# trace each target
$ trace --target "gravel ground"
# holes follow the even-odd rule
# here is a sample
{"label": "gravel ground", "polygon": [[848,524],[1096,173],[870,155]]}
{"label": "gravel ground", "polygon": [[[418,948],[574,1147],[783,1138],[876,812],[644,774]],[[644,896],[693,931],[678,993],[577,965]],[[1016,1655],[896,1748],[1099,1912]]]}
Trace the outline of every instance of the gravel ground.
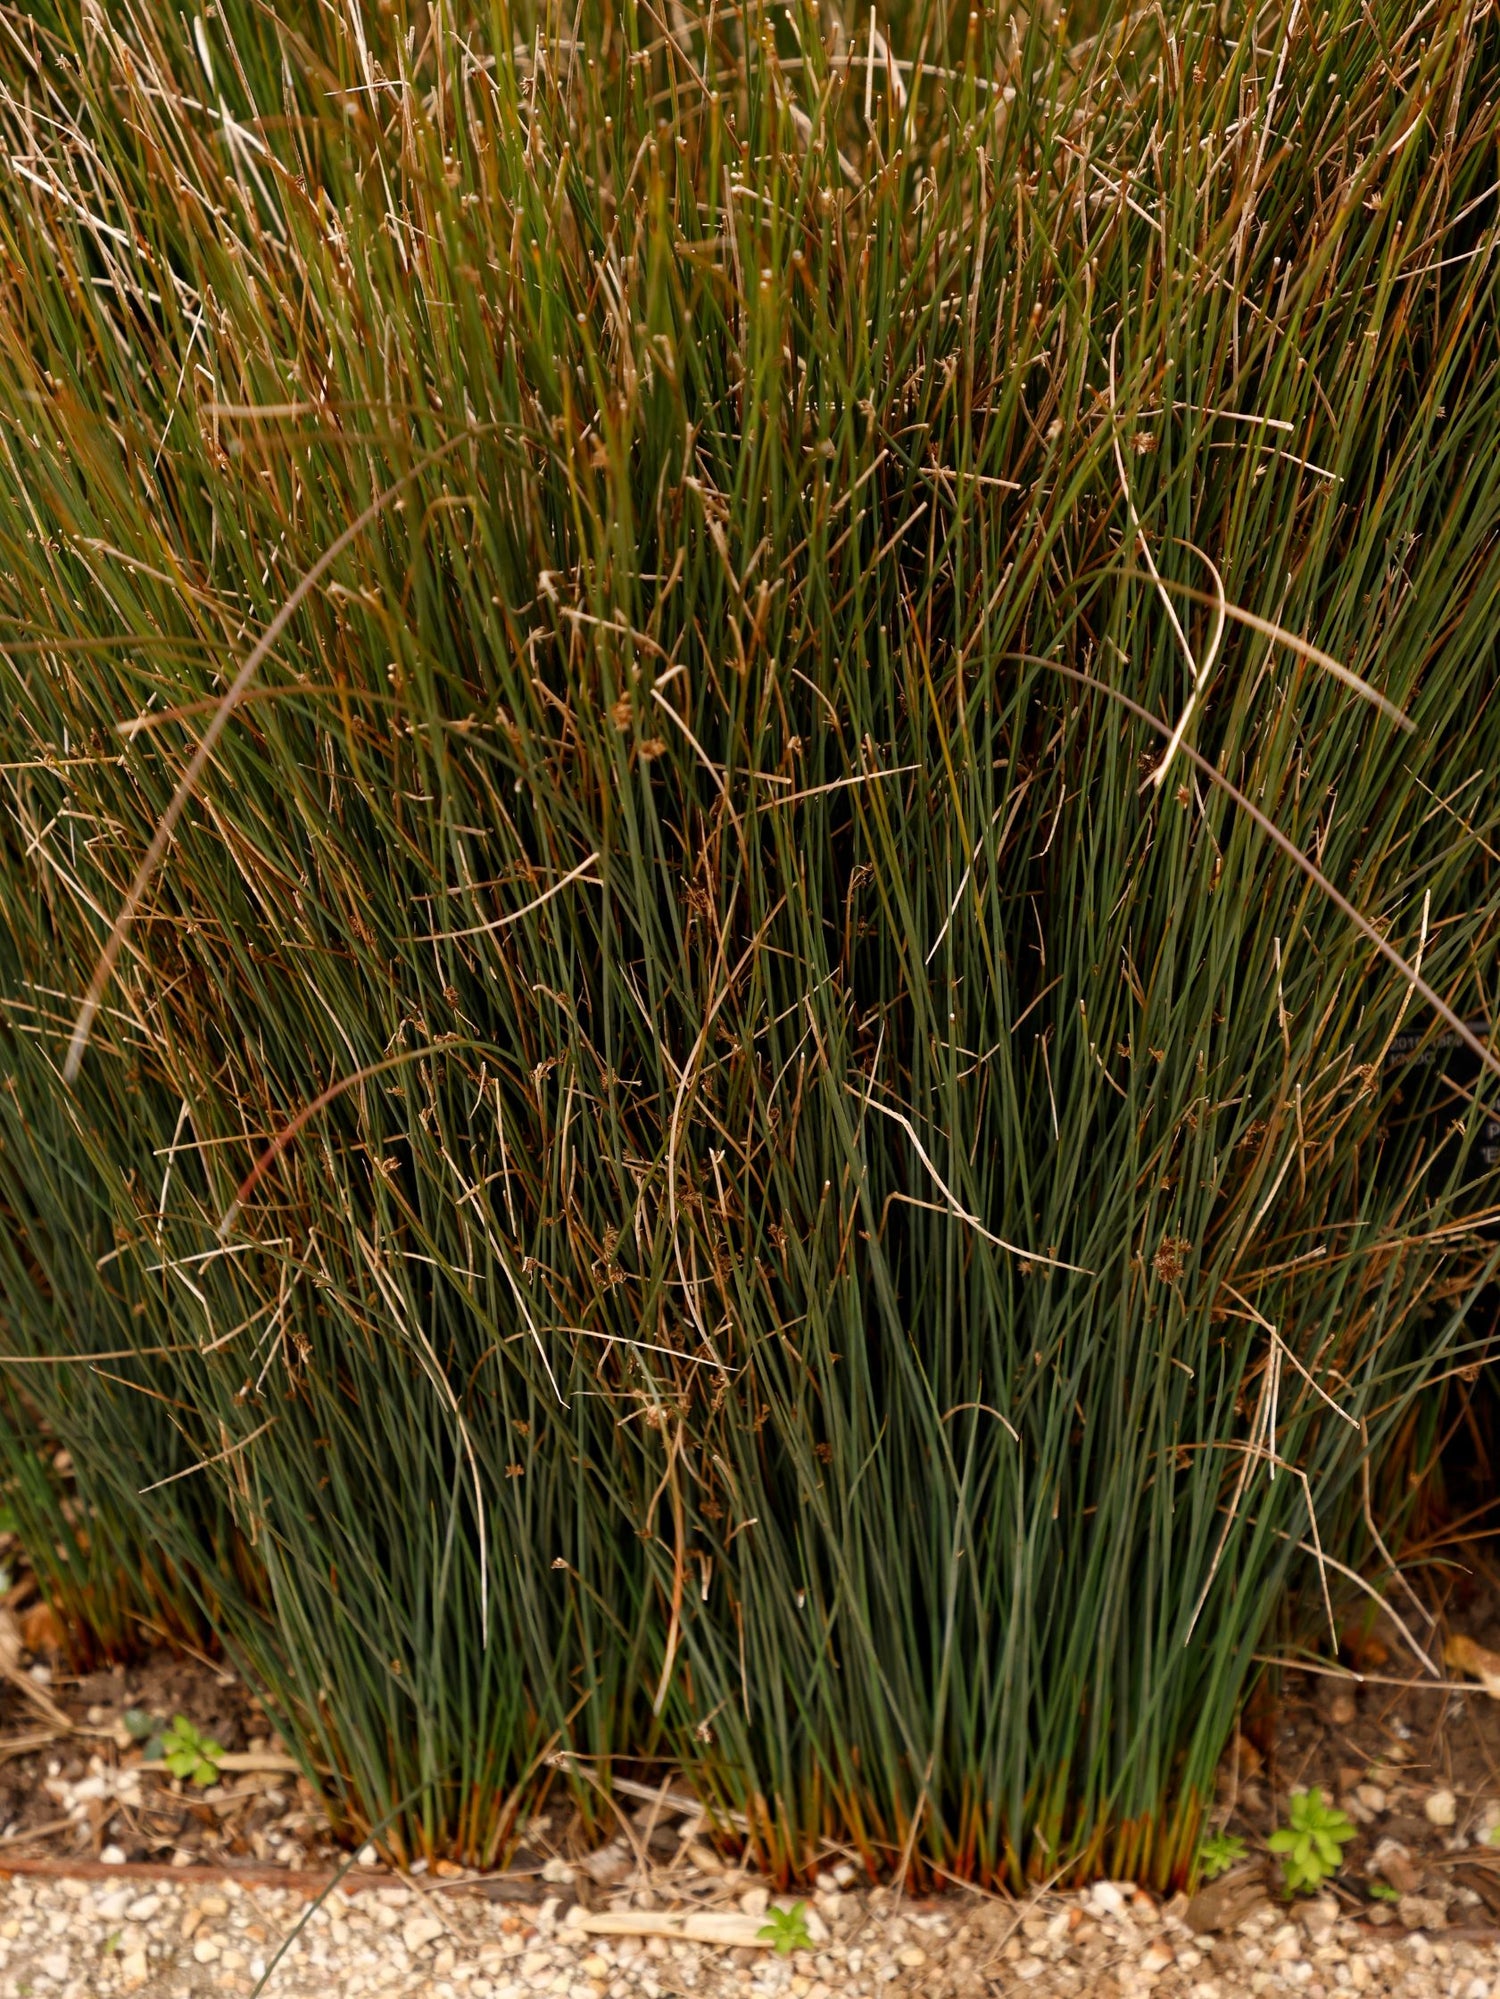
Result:
{"label": "gravel ground", "polygon": [[[1500,1999],[1500,1949],[1490,1936],[1371,1928],[1345,1918],[1332,1899],[1301,1904],[1294,1915],[1261,1900],[1227,1936],[1195,1935],[1180,1901],[1163,1910],[1125,1884],[1097,1884],[1090,1890],[1019,1906],[959,1894],[935,1903],[900,1902],[890,1893],[819,1892],[807,1907],[816,1947],[780,1958],[767,1950],[585,1933],[586,1910],[553,1899],[517,1909],[478,1897],[395,1886],[330,1897],[274,1971],[267,1999],[358,1999],[361,1993],[403,1999],[637,1999],[686,1994],[788,1995],[788,1999],[955,1999],[968,1994],[1125,1999],[1148,1992],[1188,1999],[1238,1999],[1244,1993],[1319,1999],[1344,1990],[1429,1999]],[[303,1897],[284,1889],[194,1883],[18,1878],[0,1884],[0,1994],[10,1999],[89,1999],[122,1993],[167,1999],[250,1993],[280,1942],[308,1907]],[[760,1916],[764,1889],[737,1896],[744,1914]],[[644,1898],[625,1889],[611,1898],[616,1913]]]}

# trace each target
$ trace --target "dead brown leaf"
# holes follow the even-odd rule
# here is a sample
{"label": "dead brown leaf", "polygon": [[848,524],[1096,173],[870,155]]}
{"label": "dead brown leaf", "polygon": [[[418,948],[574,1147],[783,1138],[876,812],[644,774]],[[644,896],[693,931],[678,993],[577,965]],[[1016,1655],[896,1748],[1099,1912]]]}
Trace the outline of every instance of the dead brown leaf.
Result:
{"label": "dead brown leaf", "polygon": [[1448,1665],[1477,1679],[1491,1697],[1500,1699],[1500,1654],[1483,1646],[1465,1634],[1452,1634],[1445,1643],[1443,1657]]}

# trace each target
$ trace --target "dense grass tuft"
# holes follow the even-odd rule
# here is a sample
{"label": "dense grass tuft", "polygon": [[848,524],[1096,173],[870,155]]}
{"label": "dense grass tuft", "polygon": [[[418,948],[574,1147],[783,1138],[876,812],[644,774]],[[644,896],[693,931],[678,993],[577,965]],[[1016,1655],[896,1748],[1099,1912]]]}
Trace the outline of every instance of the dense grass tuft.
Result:
{"label": "dense grass tuft", "polygon": [[[526,14],[476,1],[172,9],[34,0],[0,34],[0,791],[0,1275],[14,1500],[75,1605],[190,1592],[359,1826],[391,1814],[394,1847],[494,1860],[544,1782],[600,1812],[614,1758],[674,1759],[782,1874],[837,1837],[880,1867],[1006,1883],[1083,1866],[1165,1882],[1187,1872],[1217,1757],[1289,1581],[1313,1604],[1373,1553],[1362,1483],[1435,1380],[1486,1351],[1464,1313],[1490,1268],[1487,1077],[1441,1012],[1486,1034],[1495,992],[1500,434],[1495,111],[1500,21],[1470,0],[1182,5],[1071,25],[1041,9],[876,21],[821,5]],[[33,1421],[73,1453],[85,1515],[64,1521],[30,1451]]]}

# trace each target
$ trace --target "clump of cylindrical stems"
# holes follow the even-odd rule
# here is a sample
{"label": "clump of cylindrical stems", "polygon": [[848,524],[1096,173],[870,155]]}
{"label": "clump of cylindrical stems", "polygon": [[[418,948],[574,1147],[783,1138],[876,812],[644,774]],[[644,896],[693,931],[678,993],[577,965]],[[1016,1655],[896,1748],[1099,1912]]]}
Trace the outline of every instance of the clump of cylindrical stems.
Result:
{"label": "clump of cylindrical stems", "polygon": [[[1468,1308],[1491,1271],[1497,597],[1500,593],[1500,394],[1493,116],[1500,24],[1460,1],[1336,0],[1048,23],[1041,10],[845,20],[830,4],[708,13],[494,6],[105,11],[42,0],[0,44],[0,799],[0,1434],[15,1505],[56,1593],[116,1641],[164,1595],[229,1648],[352,1828],[493,1864],[549,1785],[604,1822],[611,1774],[675,1765],[765,1866],[791,1877],[836,1839],[881,1871],[1013,1885],[1087,1868],[1166,1883],[1188,1873],[1218,1758],[1290,1585],[1323,1646],[1363,1563],[1387,1587],[1365,1475],[1438,1382],[1488,1351]],[[74,1465],[69,1512],[36,1449],[38,1428]]]}

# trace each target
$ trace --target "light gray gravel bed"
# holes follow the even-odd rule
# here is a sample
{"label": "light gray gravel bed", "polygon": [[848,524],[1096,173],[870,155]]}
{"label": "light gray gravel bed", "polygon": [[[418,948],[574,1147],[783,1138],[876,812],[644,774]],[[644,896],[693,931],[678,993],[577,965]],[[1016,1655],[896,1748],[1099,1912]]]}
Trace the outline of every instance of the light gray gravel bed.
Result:
{"label": "light gray gravel bed", "polygon": [[[1124,1884],[1098,1884],[1092,1889],[1019,1907],[960,1894],[936,1903],[900,1902],[890,1893],[819,1892],[807,1906],[815,1947],[783,1958],[764,1950],[584,1934],[579,1910],[562,1913],[557,1899],[521,1909],[472,1896],[399,1886],[331,1896],[275,1971],[266,1999],[534,1999],[666,1999],[666,1995],[763,1995],[769,1999],[955,1999],[967,1994],[1086,1999],[1240,1999],[1244,1994],[1320,1999],[1349,1990],[1421,1999],[1500,1999],[1500,1949],[1489,1939],[1366,1927],[1346,1919],[1332,1901],[1305,1905],[1293,1914],[1262,1902],[1228,1937],[1195,1937],[1181,1920],[1179,1903],[1162,1910]],[[301,1895],[277,1888],[18,1878],[0,1882],[0,1994],[5,1999],[208,1999],[208,1995],[247,1995],[307,1905]],[[617,1910],[652,1898],[626,1892],[611,1898]],[[758,1915],[765,1891],[751,1888],[740,1898]]]}

